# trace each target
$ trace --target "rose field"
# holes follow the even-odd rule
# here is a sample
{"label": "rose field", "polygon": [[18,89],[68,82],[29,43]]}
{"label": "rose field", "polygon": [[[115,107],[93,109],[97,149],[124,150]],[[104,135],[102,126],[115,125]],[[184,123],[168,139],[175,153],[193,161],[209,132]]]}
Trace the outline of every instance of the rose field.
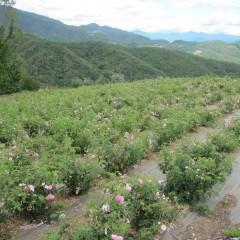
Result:
{"label": "rose field", "polygon": [[[87,207],[85,224],[67,233],[63,230],[70,227],[65,224],[62,228],[64,233],[64,237],[59,233],[49,235],[48,239],[111,239],[115,240],[152,239],[161,231],[165,231],[167,225],[177,219],[184,204],[193,205],[207,195],[214,184],[223,181],[232,169],[231,153],[239,146],[240,122],[237,118],[230,127],[223,126],[208,137],[206,142],[184,140],[179,146],[170,148],[169,144],[202,126],[208,126],[220,121],[220,116],[240,108],[240,83],[239,79],[213,77],[207,76],[196,78],[160,78],[133,82],[79,87],[75,89],[43,89],[33,93],[25,92],[0,99],[0,235],[5,239],[11,239],[7,226],[11,218],[17,217],[30,223],[34,222],[58,220],[63,210],[64,199],[73,196],[85,194],[93,188],[108,188],[105,198],[98,199]],[[143,159],[147,159],[154,152],[159,156],[159,167],[166,175],[166,183],[160,183],[150,176],[125,178],[120,177]]]}

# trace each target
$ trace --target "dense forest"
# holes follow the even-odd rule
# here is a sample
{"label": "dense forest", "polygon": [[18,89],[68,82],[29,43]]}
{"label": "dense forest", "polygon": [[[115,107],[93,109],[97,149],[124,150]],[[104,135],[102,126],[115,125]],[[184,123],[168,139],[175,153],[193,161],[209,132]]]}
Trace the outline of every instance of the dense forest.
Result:
{"label": "dense forest", "polygon": [[240,67],[236,64],[206,59],[188,54],[164,49],[156,47],[130,48],[120,46],[101,42],[86,42],[64,43],[53,42],[36,37],[31,35],[27,35],[22,33],[15,45],[16,49],[26,63],[26,67],[30,75],[43,85],[50,85],[67,87],[92,84],[96,82],[103,83],[129,81],[153,78],[158,76],[175,77],[189,77],[207,75],[212,75],[223,76],[228,75],[233,77],[240,76]]}

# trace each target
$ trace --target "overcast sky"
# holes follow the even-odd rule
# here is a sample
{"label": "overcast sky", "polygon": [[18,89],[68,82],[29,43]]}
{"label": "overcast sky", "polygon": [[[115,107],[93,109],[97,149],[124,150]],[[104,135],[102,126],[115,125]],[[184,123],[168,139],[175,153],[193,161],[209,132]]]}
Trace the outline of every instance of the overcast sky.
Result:
{"label": "overcast sky", "polygon": [[176,31],[181,32],[191,31],[213,33],[224,33],[236,35],[240,35],[240,0],[67,0],[16,0],[17,4],[14,6],[19,9],[32,12],[50,17],[61,21],[70,25],[82,25],[92,23],[114,27],[129,31],[137,29],[149,32],[161,31],[170,32]]}

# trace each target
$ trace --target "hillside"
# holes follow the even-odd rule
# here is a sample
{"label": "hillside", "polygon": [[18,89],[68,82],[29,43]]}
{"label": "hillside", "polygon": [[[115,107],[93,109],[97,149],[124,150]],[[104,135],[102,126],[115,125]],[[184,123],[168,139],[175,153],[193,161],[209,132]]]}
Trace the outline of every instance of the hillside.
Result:
{"label": "hillside", "polygon": [[[42,37],[49,40],[63,42],[86,41],[100,41],[128,46],[139,46],[154,45],[159,42],[148,38],[129,32],[118,29],[105,26],[100,26],[94,23],[86,25],[78,26],[73,26],[67,25],[57,20],[52,19],[47,17],[32,13],[16,9],[13,9],[13,11],[17,17],[16,27],[28,33],[38,36]],[[0,6],[0,22],[4,22],[3,16],[4,16],[1,12],[4,8]]]}
{"label": "hillside", "polygon": [[182,52],[174,51],[170,51],[166,49],[156,48],[148,48],[132,48],[130,51],[133,55],[147,62],[159,70],[164,72],[168,76],[172,77],[187,76],[199,76],[207,74],[213,74],[221,76],[227,75],[236,76],[240,73],[238,69],[240,67],[236,64],[228,63],[204,58],[197,56],[190,55]]}
{"label": "hillside", "polygon": [[[76,86],[83,83],[80,81],[88,78],[87,83],[95,81],[100,83],[126,80],[131,81],[141,79],[153,78],[157,76],[175,77],[184,76],[200,76],[208,74],[221,76],[228,75],[235,77],[240,75],[240,69],[239,65],[220,61],[210,60],[184,53],[164,49],[155,47],[135,48],[128,48],[100,42],[70,43],[64,43],[52,42],[29,35],[24,34],[15,42],[15,47],[25,61],[28,72],[43,84],[61,86]],[[112,79],[117,75],[117,79]]]}
{"label": "hillside", "polygon": [[182,41],[178,40],[171,43],[166,41],[161,43],[161,46],[168,49],[173,50],[181,51],[207,58],[230,62],[239,63],[240,63],[240,46],[239,42],[232,43],[228,43],[223,41],[216,41],[194,42],[190,42]]}
{"label": "hillside", "polygon": [[[140,31],[129,32],[107,26],[100,26],[94,23],[80,26],[72,26],[66,25],[59,21],[40,15],[16,9],[13,9],[17,17],[16,26],[24,31],[33,35],[53,41],[62,42],[84,42],[89,41],[93,42],[98,41],[130,47],[135,47],[154,46],[163,47],[168,49],[181,51],[211,59],[237,63],[240,63],[240,51],[239,44],[232,42],[239,39],[238,36],[210,34],[199,33],[199,34],[193,32],[185,33],[185,35],[181,33],[163,34],[157,34],[153,36],[146,33],[142,36],[135,33],[144,34]],[[0,6],[0,22],[4,22],[3,15],[1,12],[4,8]],[[218,39],[228,41],[233,43],[229,43],[221,41],[213,41],[214,39]],[[156,37],[168,40],[157,40]],[[175,39],[180,39],[189,40],[189,42]],[[154,38],[156,40],[151,40],[150,38]]]}

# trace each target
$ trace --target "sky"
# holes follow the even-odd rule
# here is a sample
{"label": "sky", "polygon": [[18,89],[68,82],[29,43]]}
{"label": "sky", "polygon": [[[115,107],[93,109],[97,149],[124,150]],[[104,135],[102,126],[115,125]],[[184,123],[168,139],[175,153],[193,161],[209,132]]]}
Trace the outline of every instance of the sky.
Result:
{"label": "sky", "polygon": [[96,23],[102,26],[105,25],[129,31],[136,30],[140,30],[148,32],[185,32],[190,31],[212,33],[224,33],[234,35],[240,35],[240,0],[83,0],[16,0],[16,8],[46,16],[59,20],[64,23],[70,25],[85,25],[91,23]]}

